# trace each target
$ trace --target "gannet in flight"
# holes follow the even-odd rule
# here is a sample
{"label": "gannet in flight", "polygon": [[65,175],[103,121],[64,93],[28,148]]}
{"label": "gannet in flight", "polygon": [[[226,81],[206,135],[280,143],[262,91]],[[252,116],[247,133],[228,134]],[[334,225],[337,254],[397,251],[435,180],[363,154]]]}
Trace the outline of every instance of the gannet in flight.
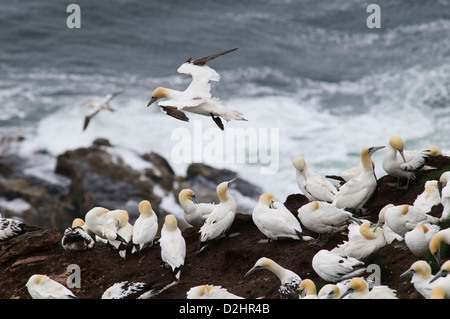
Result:
{"label": "gannet in flight", "polygon": [[153,91],[151,99],[147,106],[162,98],[168,99],[158,103],[158,106],[168,115],[183,121],[190,121],[184,112],[186,111],[206,116],[210,116],[221,130],[225,130],[223,124],[220,118],[230,121],[231,119],[247,121],[239,111],[228,109],[218,98],[212,97],[210,81],[220,81],[220,76],[216,71],[206,65],[207,62],[220,56],[231,52],[237,50],[236,48],[194,60],[189,59],[177,69],[178,73],[187,74],[192,76],[192,81],[188,87],[183,91],[176,90],[162,87],[158,87]]}
{"label": "gannet in flight", "polygon": [[116,96],[122,93],[124,91],[119,91],[110,94],[105,97],[104,100],[99,103],[90,103],[89,106],[94,108],[93,109],[89,114],[85,116],[84,127],[83,125],[83,130],[87,130],[86,129],[89,123],[92,118],[93,117],[103,109],[111,111],[115,111],[114,110],[109,104],[110,101]]}

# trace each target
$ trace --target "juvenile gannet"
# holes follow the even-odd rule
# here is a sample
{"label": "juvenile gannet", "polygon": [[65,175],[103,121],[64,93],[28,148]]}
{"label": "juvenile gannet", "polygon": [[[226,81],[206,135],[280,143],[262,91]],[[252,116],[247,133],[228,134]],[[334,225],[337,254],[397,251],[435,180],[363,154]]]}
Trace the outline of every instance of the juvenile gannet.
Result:
{"label": "juvenile gannet", "polygon": [[124,91],[118,91],[120,92],[115,92],[108,95],[99,103],[90,103],[89,106],[94,108],[93,109],[88,115],[86,115],[84,123],[83,130],[87,130],[86,129],[91,119],[102,110],[105,109],[105,110],[114,111],[114,110],[109,104],[110,101],[116,96],[122,93]]}
{"label": "juvenile gannet", "polygon": [[431,266],[424,260],[420,260],[413,263],[410,268],[400,275],[400,277],[405,277],[411,275],[411,283],[414,287],[424,298],[429,299],[431,295],[432,289],[435,284],[430,284],[430,280],[433,278],[431,270]]}
{"label": "juvenile gannet", "polygon": [[[298,209],[298,217],[303,226],[312,231],[319,234],[319,236],[314,243],[320,245],[325,244],[329,239],[331,234],[337,232],[344,230],[347,226],[350,220],[353,218],[351,213],[337,207],[329,203],[322,201],[313,201],[304,205]],[[324,241],[320,242],[322,234],[328,234],[328,238]]]}
{"label": "juvenile gannet", "polygon": [[302,236],[302,229],[300,223],[290,211],[281,203],[277,201],[273,194],[267,193],[263,193],[260,197],[252,213],[252,220],[260,231],[270,240],[277,240],[290,238],[296,240],[307,240],[311,238]]}
{"label": "juvenile gannet", "polygon": [[335,252],[359,259],[363,259],[368,257],[379,249],[387,244],[386,240],[384,236],[384,232],[381,228],[375,227],[371,227],[370,222],[366,221],[359,225],[357,224],[352,224],[348,226],[348,240],[334,248],[331,252]]}
{"label": "juvenile gannet", "polygon": [[140,202],[138,207],[140,214],[134,223],[133,228],[132,238],[133,246],[132,253],[138,252],[138,253],[145,249],[153,246],[154,240],[158,230],[158,218],[156,214],[153,210],[151,204],[148,200],[144,200]]}
{"label": "juvenile gannet", "polygon": [[448,219],[450,216],[450,171],[449,171],[442,173],[439,179],[438,184],[438,188],[440,199],[440,201],[443,207],[443,211],[442,211],[440,219],[443,220]]}
{"label": "juvenile gannet", "polygon": [[228,290],[220,286],[208,285],[200,285],[191,288],[187,291],[186,296],[187,294],[187,299],[244,299],[243,297],[236,295],[232,293],[228,292]]}
{"label": "juvenile gannet", "polygon": [[3,217],[2,218],[0,214],[0,242],[8,240],[19,235],[39,229],[39,228],[34,226],[30,226],[24,223],[19,221],[12,218],[7,218]]}
{"label": "juvenile gannet", "polygon": [[396,291],[392,289],[387,286],[375,286],[369,291],[368,282],[362,278],[358,277],[352,278],[347,287],[347,290],[341,295],[340,299],[341,299],[348,295],[350,299],[399,299],[396,295]]}
{"label": "juvenile gannet", "polygon": [[406,233],[404,237],[405,242],[410,251],[416,256],[420,258],[425,258],[429,252],[429,243],[435,234],[440,231],[440,227],[437,225],[427,223],[425,224],[419,224],[412,230]]}
{"label": "juvenile gannet", "polygon": [[297,184],[300,189],[305,196],[311,201],[319,201],[332,202],[335,195],[336,195],[337,191],[336,187],[324,177],[320,175],[315,173],[308,169],[306,162],[303,157],[295,156],[293,160],[292,164],[296,170],[296,176]]}
{"label": "juvenile gannet", "polygon": [[440,253],[440,249],[441,243],[445,244],[450,245],[450,228],[446,228],[446,229],[441,230],[433,236],[429,243],[429,249],[431,253],[435,258],[438,264],[441,265],[442,261]]}
{"label": "juvenile gannet", "polygon": [[299,290],[300,298],[303,299],[319,299],[317,293],[317,291],[315,283],[310,279],[303,279],[301,283],[300,282]]}
{"label": "juvenile gannet", "polygon": [[239,111],[228,109],[219,99],[212,97],[210,81],[220,81],[220,76],[216,71],[206,65],[207,62],[220,56],[236,50],[236,48],[195,60],[190,59],[180,66],[177,71],[178,73],[187,74],[192,76],[192,83],[183,91],[160,87],[157,88],[153,91],[151,99],[147,106],[162,98],[167,98],[167,100],[157,104],[166,114],[183,121],[189,121],[189,119],[183,111],[186,111],[206,116],[211,117],[219,128],[223,131],[224,127],[221,118],[227,121],[233,120],[246,120]]}
{"label": "juvenile gannet", "polygon": [[359,175],[353,178],[340,187],[339,191],[335,196],[332,203],[337,207],[349,210],[360,210],[372,196],[376,189],[377,185],[377,181],[371,159],[371,155],[378,150],[385,147],[383,146],[374,147],[370,146],[364,146],[361,151],[361,161],[362,169]]}
{"label": "juvenile gannet", "polygon": [[228,231],[234,220],[237,207],[236,202],[233,196],[226,191],[236,179],[235,178],[227,182],[222,182],[215,188],[220,202],[208,217],[200,229],[200,242],[197,253],[212,240],[217,239],[223,235],[228,236]]}
{"label": "juvenile gannet", "polygon": [[417,196],[413,204],[414,207],[426,213],[430,212],[433,206],[440,204],[441,200],[438,187],[438,180],[430,180],[425,183],[423,192]]}
{"label": "juvenile gannet", "polygon": [[320,289],[318,294],[317,294],[319,299],[339,299],[340,293],[340,289],[338,285],[334,284],[326,284]]}
{"label": "juvenile gannet", "polygon": [[184,264],[186,253],[186,244],[185,240],[182,235],[181,231],[178,227],[177,218],[172,214],[166,215],[164,224],[161,230],[161,236],[159,241],[161,249],[161,258],[164,263],[169,265],[174,273],[177,280],[180,281],[181,272],[181,268]]}
{"label": "juvenile gannet", "polygon": [[76,297],[70,290],[63,285],[51,279],[45,275],[39,275],[37,274],[30,277],[26,284],[27,289],[30,295],[34,299],[75,299]]}
{"label": "juvenile gannet", "polygon": [[360,275],[366,271],[366,267],[364,267],[364,262],[349,256],[335,252],[322,249],[315,254],[312,260],[312,266],[315,272],[323,279],[329,282],[334,283]]}
{"label": "juvenile gannet", "polygon": [[94,247],[95,243],[94,239],[88,234],[84,228],[85,224],[81,218],[75,218],[72,223],[71,227],[66,228],[62,237],[61,242],[62,247],[66,250],[76,251],[80,251],[89,249]]}
{"label": "juvenile gannet", "polygon": [[432,216],[425,213],[411,205],[406,204],[390,207],[385,212],[385,221],[389,228],[400,236],[404,237],[407,232],[413,230],[417,224],[422,223],[429,223],[434,224],[438,222],[438,218]]}
{"label": "juvenile gannet", "polygon": [[265,257],[261,257],[255,264],[244,276],[248,276],[258,270],[263,269],[269,270],[277,276],[281,282],[281,285],[279,289],[279,292],[282,298],[299,299],[299,286],[302,280],[299,275],[292,271],[281,266],[271,259]]}
{"label": "juvenile gannet", "polygon": [[186,220],[189,224],[193,226],[202,225],[206,220],[213,210],[217,205],[213,203],[199,203],[193,190],[189,189],[182,189],[179,194],[179,202],[184,212],[184,216]]}
{"label": "juvenile gannet", "polygon": [[415,152],[404,152],[404,140],[399,136],[392,136],[389,141],[382,163],[383,168],[387,174],[397,178],[397,187],[399,187],[400,179],[408,179],[405,188],[408,188],[409,182],[410,180],[415,178],[417,172],[423,168],[426,163],[426,158],[430,156],[423,152],[419,153]]}

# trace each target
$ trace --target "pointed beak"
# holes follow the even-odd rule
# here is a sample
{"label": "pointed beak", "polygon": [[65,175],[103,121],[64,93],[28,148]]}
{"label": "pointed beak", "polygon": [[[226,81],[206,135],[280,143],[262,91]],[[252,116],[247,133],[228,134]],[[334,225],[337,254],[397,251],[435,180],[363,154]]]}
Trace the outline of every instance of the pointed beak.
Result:
{"label": "pointed beak", "polygon": [[274,204],[273,206],[274,202],[275,201],[271,200],[270,201],[269,207],[272,209],[274,209]]}
{"label": "pointed beak", "polygon": [[406,163],[406,161],[403,150],[399,151],[401,150],[397,151],[399,152],[404,162]]}
{"label": "pointed beak", "polygon": [[371,154],[372,154],[378,150],[385,148],[385,146],[375,146],[377,147],[372,147],[372,149]]}
{"label": "pointed beak", "polygon": [[235,178],[231,180],[228,182],[228,186],[229,186],[237,180],[237,177],[235,177]]}
{"label": "pointed beak", "polygon": [[195,195],[191,195],[191,198],[194,203],[197,204],[199,203]]}
{"label": "pointed beak", "polygon": [[434,256],[439,266],[443,265],[442,264],[442,260],[440,255],[440,251],[438,249],[434,254]]}
{"label": "pointed beak", "polygon": [[442,199],[442,187],[443,189],[442,185],[443,186],[442,182],[438,181],[437,183],[437,187],[440,199],[441,197]]}
{"label": "pointed beak", "polygon": [[414,274],[414,270],[410,269],[408,269],[408,270],[401,274],[400,277],[406,277],[406,276]]}
{"label": "pointed beak", "polygon": [[352,292],[353,292],[353,288],[348,288],[340,297],[339,299],[342,299],[346,296]]}
{"label": "pointed beak", "polygon": [[153,103],[159,99],[156,97],[152,97],[148,104],[147,103],[147,107],[151,105]]}
{"label": "pointed beak", "polygon": [[244,277],[253,273],[259,269],[259,267],[254,267],[248,271],[244,276]]}
{"label": "pointed beak", "polygon": [[445,270],[440,270],[430,281],[429,283],[431,283],[438,279],[438,278],[442,277],[446,277],[448,273],[448,271],[444,269]]}

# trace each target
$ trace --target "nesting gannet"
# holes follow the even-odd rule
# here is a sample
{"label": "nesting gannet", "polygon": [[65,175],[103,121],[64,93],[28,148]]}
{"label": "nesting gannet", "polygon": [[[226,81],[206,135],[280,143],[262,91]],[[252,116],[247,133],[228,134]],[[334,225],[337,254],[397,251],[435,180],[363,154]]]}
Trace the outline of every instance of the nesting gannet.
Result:
{"label": "nesting gannet", "polygon": [[260,231],[270,240],[290,239],[299,240],[309,240],[311,237],[302,236],[302,229],[300,223],[290,211],[281,203],[277,201],[273,194],[267,193],[263,193],[260,197],[252,213],[252,220]]}
{"label": "nesting gannet", "polygon": [[334,284],[326,284],[319,290],[318,294],[317,294],[319,299],[339,299],[340,293],[340,289],[338,285]]}
{"label": "nesting gannet", "polygon": [[299,293],[301,297],[299,298],[304,299],[318,299],[317,291],[315,283],[310,279],[303,279],[299,287]]}
{"label": "nesting gannet", "polygon": [[26,284],[27,289],[30,295],[34,299],[75,299],[76,297],[70,290],[63,285],[51,279],[45,275],[39,275],[37,274],[30,277]]}
{"label": "nesting gannet", "polygon": [[441,200],[438,187],[438,180],[430,180],[425,183],[423,192],[417,196],[413,204],[414,207],[426,213],[430,212],[433,206],[440,204]]}
{"label": "nesting gannet", "polygon": [[269,270],[277,276],[281,282],[281,285],[279,289],[279,292],[282,298],[299,299],[299,286],[302,280],[299,275],[292,271],[281,266],[271,259],[265,257],[261,257],[255,264],[244,276],[248,276],[258,270],[263,269]]}
{"label": "nesting gannet", "polygon": [[220,286],[208,285],[200,285],[191,288],[187,291],[186,296],[187,294],[187,299],[244,299],[243,297],[236,295],[232,293],[228,292],[228,290]]}
{"label": "nesting gannet", "polygon": [[429,249],[431,253],[435,258],[439,265],[443,264],[442,263],[440,252],[440,249],[441,243],[446,243],[444,244],[450,245],[450,228],[446,228],[446,229],[441,230],[433,236],[429,243]]}
{"label": "nesting gannet", "polygon": [[167,98],[167,100],[158,103],[159,107],[168,115],[183,121],[189,121],[189,119],[183,111],[186,111],[206,116],[211,117],[219,128],[223,131],[224,127],[221,118],[227,121],[233,120],[246,120],[239,111],[228,109],[219,99],[212,97],[210,81],[220,81],[220,76],[216,71],[206,65],[207,62],[220,56],[236,50],[236,48],[202,58],[191,61],[190,59],[180,66],[177,71],[178,73],[187,74],[192,76],[192,83],[183,91],[159,87],[154,90],[150,101],[147,106],[162,98]]}
{"label": "nesting gannet", "polygon": [[104,291],[101,298],[104,299],[149,299],[153,297],[158,295],[169,288],[173,287],[175,285],[179,282],[175,281],[168,283],[164,283],[156,284],[152,282],[148,283],[142,282],[138,282],[122,281],[114,284]]}
{"label": "nesting gannet", "polygon": [[378,215],[378,219],[377,226],[382,228],[384,232],[384,234],[387,244],[391,244],[392,242],[396,240],[400,242],[401,241],[403,241],[403,237],[399,235],[389,228],[385,221],[385,216],[386,210],[390,208],[396,206],[392,204],[386,204],[380,211]]}
{"label": "nesting gannet", "polygon": [[419,224],[412,230],[406,233],[404,237],[405,242],[410,251],[416,256],[420,258],[425,258],[429,252],[429,243],[435,234],[440,231],[440,227],[437,225],[426,223],[428,224]]}
{"label": "nesting gannet", "polygon": [[311,201],[319,201],[332,202],[335,195],[336,195],[337,191],[336,187],[324,177],[320,175],[315,173],[308,169],[306,162],[303,157],[297,156],[293,158],[292,164],[296,170],[296,176],[297,184],[300,189],[305,196]]}
{"label": "nesting gannet", "polygon": [[[322,201],[313,201],[304,205],[298,209],[298,217],[303,226],[312,231],[320,235],[314,243],[321,245],[328,241],[330,234],[344,230],[347,226],[349,221],[353,218],[351,213],[337,207],[329,203]],[[328,234],[328,238],[324,241],[320,243],[320,238],[322,234]]]}
{"label": "nesting gannet", "polygon": [[398,188],[401,179],[407,179],[406,188],[408,188],[409,182],[410,180],[415,178],[417,172],[423,168],[426,163],[426,158],[430,156],[423,152],[419,153],[415,152],[404,152],[404,140],[399,136],[392,136],[389,141],[382,163],[383,168],[387,174],[398,179],[396,184]]}
{"label": "nesting gannet", "polygon": [[438,218],[432,216],[425,213],[411,205],[405,205],[392,206],[385,211],[385,221],[389,228],[400,236],[404,237],[407,232],[413,230],[417,224],[422,223],[429,223],[434,224],[438,222]]}
{"label": "nesting gannet", "polygon": [[450,276],[448,275],[450,271],[450,260],[447,260],[441,267],[440,269],[430,281],[430,285],[431,284],[442,286],[445,295],[450,296]]}
{"label": "nesting gannet", "polygon": [[213,203],[199,203],[193,190],[189,189],[182,189],[179,194],[179,202],[184,212],[184,216],[186,220],[189,224],[193,226],[202,225],[206,220],[213,210],[217,205]]}
{"label": "nesting gannet", "polygon": [[151,204],[148,200],[144,200],[139,203],[138,207],[140,214],[134,223],[133,228],[132,238],[133,246],[132,253],[138,252],[138,253],[145,249],[153,246],[154,240],[157,233],[159,227],[158,222],[158,218],[156,214],[153,210]]}
{"label": "nesting gannet", "polygon": [[170,214],[165,217],[165,221],[163,226],[161,230],[161,236],[159,241],[161,249],[161,257],[162,261],[170,266],[175,274],[177,280],[180,280],[181,268],[184,264],[186,253],[186,244],[185,240],[182,235],[181,231],[178,227],[177,220],[175,216]]}
{"label": "nesting gannet", "polygon": [[361,151],[361,161],[362,169],[359,175],[353,178],[343,185],[335,196],[332,203],[337,207],[349,210],[361,210],[363,207],[373,194],[375,192],[377,185],[377,181],[371,159],[371,155],[378,150],[385,147],[383,146],[374,147],[370,146],[364,146]]}
{"label": "nesting gannet", "polygon": [[113,210],[106,213],[108,217],[104,225],[105,228],[109,227],[113,228],[117,227],[116,238],[109,238],[108,243],[115,249],[119,250],[119,255],[125,259],[127,250],[132,247],[132,243],[133,227],[129,222],[129,215],[127,211],[120,209],[116,209],[118,210]]}
{"label": "nesting gannet", "polygon": [[89,106],[94,108],[93,109],[89,114],[85,116],[84,127],[83,125],[83,130],[87,130],[86,129],[91,119],[102,110],[104,109],[105,110],[114,111],[114,110],[109,104],[110,101],[115,97],[123,92],[124,91],[119,91],[110,94],[105,97],[100,103],[90,103]]}
{"label": "nesting gannet", "polygon": [[442,211],[440,219],[443,220],[448,219],[450,216],[450,171],[449,171],[442,173],[439,179],[438,183],[438,187],[440,199],[440,201],[443,207],[443,211]]}
{"label": "nesting gannet", "polygon": [[414,287],[424,298],[429,299],[431,295],[432,287],[433,289],[434,284],[430,284],[430,280],[433,278],[431,270],[431,266],[424,260],[420,260],[413,263],[410,268],[400,275],[400,277],[405,277],[411,275],[411,283]]}
{"label": "nesting gannet", "polygon": [[222,182],[215,188],[220,202],[208,217],[200,229],[200,242],[197,253],[212,240],[219,238],[223,235],[228,236],[228,231],[234,220],[237,207],[236,202],[233,196],[226,191],[236,179],[235,178],[227,182]]}
{"label": "nesting gannet", "polygon": [[84,228],[85,224],[81,218],[75,218],[72,223],[71,227],[66,228],[62,237],[61,242],[62,247],[66,250],[79,251],[86,250],[92,248],[95,244],[94,240],[88,233]]}
{"label": "nesting gannet", "polygon": [[396,295],[396,291],[392,289],[387,286],[375,286],[369,291],[368,282],[362,278],[358,277],[353,277],[349,283],[345,292],[343,292],[340,298],[341,299],[348,295],[350,299],[399,299]]}
{"label": "nesting gannet", "polygon": [[343,280],[358,276],[365,272],[364,262],[352,257],[336,252],[326,250],[322,249],[315,254],[312,260],[312,266],[315,272],[323,279],[329,282],[336,283]]}
{"label": "nesting gannet", "polygon": [[379,249],[387,244],[386,240],[384,236],[384,232],[381,228],[375,227],[371,227],[370,222],[366,221],[359,225],[357,224],[352,224],[348,226],[348,240],[334,248],[331,252],[335,252],[359,259],[363,259],[368,257]]}
{"label": "nesting gannet", "polygon": [[19,235],[39,229],[39,228],[34,226],[30,226],[24,223],[19,221],[12,218],[8,218],[2,217],[0,215],[0,242],[8,240]]}

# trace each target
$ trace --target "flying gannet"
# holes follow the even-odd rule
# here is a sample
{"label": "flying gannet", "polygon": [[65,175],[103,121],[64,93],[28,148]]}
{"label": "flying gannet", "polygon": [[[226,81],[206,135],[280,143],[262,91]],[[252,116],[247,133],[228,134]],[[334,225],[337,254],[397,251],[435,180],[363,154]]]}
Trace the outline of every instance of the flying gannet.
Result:
{"label": "flying gannet", "polygon": [[100,103],[90,103],[89,106],[93,108],[91,112],[89,114],[85,116],[84,127],[83,125],[83,130],[87,130],[86,129],[89,124],[90,120],[102,110],[105,110],[114,111],[114,110],[109,104],[110,101],[115,97],[123,92],[124,91],[119,91],[110,94],[105,97]]}
{"label": "flying gannet", "polygon": [[139,253],[145,249],[153,246],[154,240],[157,233],[159,227],[158,222],[158,218],[156,214],[153,210],[151,204],[148,200],[144,200],[139,203],[138,207],[140,214],[134,223],[133,227],[133,231],[132,238],[133,246],[132,253],[138,252]]}
{"label": "flying gannet", "polygon": [[147,106],[162,98],[168,99],[158,103],[158,106],[168,115],[183,121],[190,121],[184,112],[186,111],[206,116],[211,117],[220,129],[224,131],[224,127],[221,118],[227,121],[233,120],[246,120],[239,111],[228,109],[218,98],[212,97],[210,81],[220,81],[220,76],[216,71],[206,65],[207,62],[220,56],[231,52],[237,50],[236,48],[194,60],[189,59],[177,69],[178,73],[187,74],[192,76],[192,81],[188,87],[183,91],[176,90],[162,87],[158,87],[153,91],[151,99]]}
{"label": "flying gannet", "polygon": [[184,216],[186,220],[189,224],[193,226],[202,225],[215,207],[217,206],[217,204],[211,203],[199,203],[195,194],[193,190],[189,189],[182,189],[179,194],[179,202],[184,212]]}

